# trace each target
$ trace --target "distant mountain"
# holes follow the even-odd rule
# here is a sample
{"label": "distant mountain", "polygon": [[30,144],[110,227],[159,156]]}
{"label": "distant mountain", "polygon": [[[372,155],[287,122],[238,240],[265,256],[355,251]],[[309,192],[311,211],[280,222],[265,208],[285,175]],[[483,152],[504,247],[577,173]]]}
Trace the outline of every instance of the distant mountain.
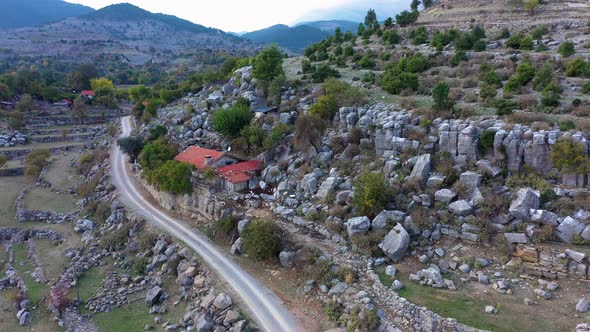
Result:
{"label": "distant mountain", "polygon": [[394,17],[395,15],[403,10],[409,9],[411,0],[372,0],[370,1],[342,1],[342,3],[337,6],[331,6],[321,9],[314,9],[302,15],[298,21],[310,21],[333,20],[343,20],[355,22],[363,22],[366,14],[369,9],[374,9],[379,20],[382,21],[389,17]]}
{"label": "distant mountain", "polygon": [[269,44],[276,44],[282,47],[296,51],[300,51],[312,44],[316,43],[325,39],[331,33],[329,33],[318,28],[306,25],[301,25],[293,27],[279,24],[268,28],[244,34],[242,37],[258,43]]}
{"label": "distant mountain", "polygon": [[303,22],[299,23],[294,26],[299,26],[304,25],[314,27],[326,32],[333,33],[339,27],[343,33],[349,31],[356,33],[360,22],[355,22],[344,20],[321,20],[323,21]]}
{"label": "distant mountain", "polygon": [[39,26],[49,23],[58,21],[66,18],[84,15],[93,12],[94,9],[82,5],[69,3],[61,0],[2,0],[2,4],[0,14],[0,28],[15,28]]}
{"label": "distant mountain", "polygon": [[254,48],[252,42],[217,29],[209,28],[169,15],[155,14],[129,4],[118,4],[109,6],[91,13],[35,28],[26,28],[14,30],[0,30],[0,43],[3,49],[12,51],[3,53],[36,56],[58,56],[63,59],[75,61],[87,57],[122,56],[133,64],[141,64],[149,61],[162,62],[174,59],[179,53],[212,53],[216,51],[235,53],[251,52]]}

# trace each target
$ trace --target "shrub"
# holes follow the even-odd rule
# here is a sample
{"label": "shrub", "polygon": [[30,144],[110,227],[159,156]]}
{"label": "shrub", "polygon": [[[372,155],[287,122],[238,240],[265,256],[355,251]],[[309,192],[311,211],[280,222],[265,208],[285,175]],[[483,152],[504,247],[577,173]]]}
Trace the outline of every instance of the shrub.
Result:
{"label": "shrub", "polygon": [[481,155],[485,155],[491,151],[492,150],[496,132],[495,130],[487,130],[482,133],[482,134],[479,139],[478,146],[478,150],[480,154]]}
{"label": "shrub", "polygon": [[25,158],[25,175],[29,176],[36,177],[40,174],[41,170],[48,164],[48,159],[50,155],[49,150],[43,149],[38,149],[36,150],[32,150]]}
{"label": "shrub", "polygon": [[410,32],[410,38],[412,38],[412,43],[415,45],[420,45],[428,43],[428,32],[425,26],[419,26],[418,28],[414,29]]}
{"label": "shrub", "polygon": [[315,104],[312,105],[310,109],[310,114],[318,117],[322,119],[331,120],[336,112],[338,111],[338,105],[334,96],[330,95],[326,95],[320,97]]}
{"label": "shrub", "polygon": [[543,35],[547,34],[548,32],[548,30],[546,26],[541,26],[533,30],[532,35],[533,38],[537,40],[538,40],[542,39]]}
{"label": "shrub", "polygon": [[395,19],[398,24],[403,27],[410,25],[416,22],[418,18],[419,14],[416,10],[411,12],[406,10],[396,15]]}
{"label": "shrub", "polygon": [[149,171],[154,170],[167,161],[172,159],[177,153],[176,147],[170,145],[164,144],[160,142],[154,142],[146,145],[145,146],[140,154],[140,163],[142,167],[145,171]]}
{"label": "shrub", "polygon": [[217,227],[220,232],[225,235],[229,235],[235,231],[237,226],[237,220],[231,217],[227,217],[222,219],[217,223]]}
{"label": "shrub", "polygon": [[385,177],[382,173],[364,172],[356,179],[354,186],[354,193],[352,201],[353,205],[361,215],[374,216],[382,211],[388,204],[392,196],[393,192],[391,187]]}
{"label": "shrub", "polygon": [[270,81],[276,77],[283,74],[282,66],[283,58],[283,53],[275,46],[270,46],[261,51],[256,57],[255,59],[253,71],[253,76],[259,79],[263,80]]}
{"label": "shrub", "polygon": [[575,58],[567,63],[565,67],[565,72],[566,76],[571,77],[577,77],[590,76],[590,64],[588,64],[581,58]]}
{"label": "shrub", "polygon": [[322,64],[317,67],[315,72],[313,73],[311,77],[313,82],[316,83],[323,83],[329,78],[336,77],[334,78],[340,77],[340,75],[339,71],[331,67],[330,65],[326,64]]}
{"label": "shrub", "polygon": [[574,54],[575,52],[575,48],[573,43],[569,41],[564,41],[566,42],[561,43],[557,50],[557,51],[561,56],[565,58],[570,56]]}
{"label": "shrub", "polygon": [[376,65],[376,63],[372,55],[368,54],[365,54],[357,63],[357,65],[362,69],[373,69]]}
{"label": "shrub", "polygon": [[85,174],[89,172],[94,166],[101,163],[109,157],[108,151],[103,149],[96,149],[83,155],[79,158],[77,170],[79,174]]}
{"label": "shrub", "polygon": [[532,37],[529,36],[525,36],[521,41],[520,46],[519,46],[521,50],[532,50],[533,48],[533,41]]}
{"label": "shrub", "polygon": [[335,78],[328,78],[322,86],[325,94],[334,96],[335,100],[338,105],[338,108],[348,106],[361,105],[366,103],[367,99],[359,88],[353,86],[345,82],[339,80]]}
{"label": "shrub", "polygon": [[554,79],[553,69],[552,65],[547,63],[540,68],[536,73],[534,78],[532,82],[533,89],[538,90],[536,91],[541,91],[547,87]]}
{"label": "shrub", "polygon": [[146,267],[148,263],[149,262],[147,257],[140,257],[136,259],[133,264],[132,267],[133,272],[137,275],[143,275],[146,271]]}
{"label": "shrub", "polygon": [[588,173],[590,167],[590,161],[587,154],[585,152],[585,146],[581,143],[567,139],[562,139],[553,146],[550,154],[550,158],[556,168],[562,172]]}
{"label": "shrub", "polygon": [[107,233],[101,238],[100,243],[100,247],[105,249],[109,249],[113,250],[120,249],[127,243],[129,232],[134,225],[130,223],[128,223],[121,225],[123,226]]}
{"label": "shrub", "polygon": [[451,103],[449,99],[449,87],[447,83],[443,82],[438,82],[434,88],[433,87],[432,93],[434,104],[434,109],[437,111],[445,111],[451,109]]}
{"label": "shrub", "polygon": [[99,223],[104,223],[111,213],[111,207],[109,203],[105,201],[95,200],[88,200],[84,208],[84,214],[90,215],[90,218]]}
{"label": "shrub", "polygon": [[496,114],[499,115],[507,115],[512,114],[513,110],[518,108],[518,107],[517,103],[513,100],[505,99],[500,99],[502,100],[497,100],[494,105],[496,109]]}
{"label": "shrub", "polygon": [[242,238],[244,242],[244,247],[248,256],[256,260],[268,260],[272,258],[277,257],[281,249],[281,241],[277,227],[272,223],[267,221],[257,220],[250,224],[242,233]]}
{"label": "shrub", "polygon": [[584,84],[582,87],[582,93],[589,94],[590,94],[590,81],[589,81],[585,83]]}
{"label": "shrub", "polygon": [[213,125],[214,129],[223,135],[229,137],[237,137],[243,128],[250,124],[253,115],[246,102],[240,101],[230,108],[218,110],[213,115]]}
{"label": "shrub", "polygon": [[451,59],[450,64],[451,62],[451,65],[455,66],[459,65],[460,62],[465,61],[468,59],[466,54],[465,51],[461,50],[456,50],[454,55]]}
{"label": "shrub", "polygon": [[524,39],[524,35],[520,34],[516,34],[518,35],[514,35],[507,40],[506,42],[506,46],[507,46],[514,49],[519,49],[522,41]]}
{"label": "shrub", "polygon": [[336,302],[332,301],[329,301],[323,305],[323,311],[326,316],[329,320],[333,322],[337,322],[342,314],[342,310],[341,308]]}
{"label": "shrub", "polygon": [[405,89],[409,89],[415,91],[419,88],[419,78],[418,74],[406,72],[400,72],[393,70],[388,70],[381,79],[381,87],[387,92],[391,94],[398,94]]}
{"label": "shrub", "polygon": [[560,93],[562,92],[561,88],[557,82],[553,81],[548,85],[545,88],[542,92],[541,104],[545,107],[558,107],[560,104]]}
{"label": "shrub", "polygon": [[321,136],[324,130],[325,130],[325,126],[322,120],[315,116],[309,115],[303,115],[298,117],[295,123],[295,131],[294,142],[295,148],[301,151],[305,150],[311,146],[317,146],[320,142]]}
{"label": "shrub", "polygon": [[158,186],[161,190],[175,194],[188,194],[192,193],[193,189],[190,179],[194,166],[188,163],[180,162],[174,160],[170,160],[153,170],[146,173],[149,182]]}

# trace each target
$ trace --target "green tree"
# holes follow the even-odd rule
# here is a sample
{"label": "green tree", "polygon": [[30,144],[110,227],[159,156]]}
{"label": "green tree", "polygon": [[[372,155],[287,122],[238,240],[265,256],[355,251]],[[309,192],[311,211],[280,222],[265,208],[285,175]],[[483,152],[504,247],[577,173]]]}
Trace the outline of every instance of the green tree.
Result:
{"label": "green tree", "polygon": [[573,43],[569,41],[568,41],[561,43],[557,50],[557,51],[561,56],[565,58],[575,54],[575,48]]}
{"label": "green tree", "polygon": [[449,97],[449,87],[447,83],[443,82],[438,82],[432,90],[432,94],[434,103],[434,109],[437,111],[445,111],[450,109],[451,103]]}
{"label": "green tree", "polygon": [[140,164],[145,171],[151,171],[156,169],[167,161],[172,159],[177,153],[176,148],[170,145],[164,144],[160,142],[155,142],[146,144],[139,155],[140,159]]}
{"label": "green tree", "polygon": [[113,92],[115,88],[115,87],[112,81],[107,78],[103,77],[101,78],[91,79],[90,81],[91,89],[95,92],[97,96],[104,96],[109,94]]}
{"label": "green tree", "polygon": [[422,2],[425,9],[426,7],[426,9],[431,7],[433,3],[433,0],[423,0]]}
{"label": "green tree", "polygon": [[397,70],[393,70],[389,69],[383,76],[380,83],[381,87],[387,92],[391,94],[399,94],[402,90],[407,89],[415,91],[419,88],[419,78],[418,74],[414,73],[406,72],[401,72]]}
{"label": "green tree", "polygon": [[329,65],[327,64],[322,64],[317,67],[315,71],[312,75],[312,81],[315,83],[321,83],[325,82],[328,78],[336,77],[340,77],[340,72]]}
{"label": "green tree", "polygon": [[129,96],[132,101],[138,103],[140,103],[147,100],[150,96],[150,89],[148,88],[143,85],[140,85],[132,87],[129,90]]}
{"label": "green tree", "polygon": [[379,213],[386,208],[392,197],[392,188],[385,177],[382,173],[364,172],[358,177],[354,183],[354,193],[352,203],[359,214],[372,217]]}
{"label": "green tree", "polygon": [[128,154],[130,157],[130,162],[135,162],[142,150],[144,145],[143,139],[140,137],[135,137],[132,136],[124,138],[118,140],[117,143],[123,152]]}
{"label": "green tree", "polygon": [[81,64],[74,69],[68,76],[68,83],[71,89],[77,91],[90,89],[91,87],[90,80],[99,76],[98,70],[93,65],[89,64]]}
{"label": "green tree", "polygon": [[333,95],[339,108],[349,106],[358,106],[366,104],[369,100],[367,98],[360,89],[349,84],[343,81],[339,80],[335,78],[328,78],[322,86],[325,95]]}
{"label": "green tree", "polygon": [[562,90],[558,83],[555,81],[553,81],[545,87],[542,92],[541,104],[545,107],[558,107],[560,104],[560,94]]}
{"label": "green tree", "polygon": [[554,72],[553,67],[550,63],[546,63],[537,71],[534,78],[532,82],[532,86],[534,90],[538,91],[542,91],[546,87],[554,80]]}
{"label": "green tree", "polygon": [[396,21],[400,26],[404,27],[412,24],[416,22],[418,18],[419,14],[417,11],[409,12],[411,11],[402,11],[400,14],[396,15]]}
{"label": "green tree", "polygon": [[16,110],[20,112],[25,112],[27,113],[32,111],[34,105],[32,96],[29,94],[26,94],[22,95],[19,101],[16,106]]}
{"label": "green tree", "polygon": [[188,163],[175,161],[176,160],[168,160],[149,174],[149,179],[151,183],[157,185],[161,190],[175,194],[190,194],[193,190],[192,184],[190,179],[194,166]]}
{"label": "green tree", "polygon": [[310,114],[326,120],[331,120],[336,112],[338,111],[338,105],[336,99],[333,95],[326,95],[318,98],[317,102],[310,107]]}
{"label": "green tree", "polygon": [[590,163],[584,144],[568,139],[561,139],[551,148],[550,158],[552,161],[554,166],[560,171],[564,173],[578,173],[587,174],[590,169]]}
{"label": "green tree", "polygon": [[377,17],[376,13],[374,9],[369,9],[365,17],[364,24],[367,27],[372,27],[376,22],[377,24]]}
{"label": "green tree", "polygon": [[540,1],[538,0],[526,0],[524,4],[524,5],[525,10],[527,10],[531,16],[534,16],[536,8],[540,5]]}
{"label": "green tree", "polygon": [[241,235],[246,253],[255,260],[268,260],[277,257],[281,250],[281,241],[278,229],[274,224],[268,221],[257,220],[249,224],[244,230]]}
{"label": "green tree", "polygon": [[283,53],[275,46],[270,46],[261,51],[256,57],[254,62],[253,75],[256,78],[267,81],[270,81],[276,77],[283,74],[282,64],[283,60]]}
{"label": "green tree", "polygon": [[214,129],[223,135],[229,137],[235,137],[239,136],[242,129],[248,125],[249,125],[253,117],[253,115],[246,101],[240,101],[233,106],[227,109],[220,109],[213,114],[213,125]]}
{"label": "green tree", "polygon": [[412,0],[410,6],[410,7],[412,11],[417,11],[419,6],[421,3],[421,1],[419,0]]}
{"label": "green tree", "polygon": [[74,100],[71,111],[73,118],[78,120],[80,124],[84,124],[84,121],[88,112],[90,111],[90,107],[86,104],[84,100],[80,98],[78,98]]}

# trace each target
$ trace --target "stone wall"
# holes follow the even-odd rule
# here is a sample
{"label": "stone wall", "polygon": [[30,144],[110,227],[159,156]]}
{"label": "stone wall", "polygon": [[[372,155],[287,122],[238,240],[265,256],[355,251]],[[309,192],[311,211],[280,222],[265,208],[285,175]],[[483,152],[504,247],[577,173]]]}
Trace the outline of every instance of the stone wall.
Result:
{"label": "stone wall", "polygon": [[226,209],[226,203],[218,197],[212,189],[204,185],[197,185],[193,186],[193,194],[177,195],[160,191],[155,187],[142,180],[143,187],[158,201],[161,206],[167,210],[184,216],[201,220],[209,221],[222,218],[223,213]]}
{"label": "stone wall", "polygon": [[[0,150],[0,156],[4,156],[9,160],[23,158],[34,149],[28,147],[28,145],[26,145],[21,148],[23,149],[9,150]],[[52,154],[71,151],[81,148],[78,146],[65,146],[63,147],[58,147],[49,149]]]}
{"label": "stone wall", "polygon": [[[585,147],[586,154],[590,154],[590,142],[583,132],[563,132],[558,129],[536,131],[527,126],[507,124],[494,117],[481,118],[476,120],[448,120],[436,119],[427,128],[421,127],[421,119],[411,113],[391,105],[376,104],[365,108],[341,108],[335,119],[335,126],[341,134],[354,126],[358,126],[366,132],[374,143],[377,154],[387,159],[409,150],[427,153],[446,152],[459,164],[486,159],[503,162],[509,172],[516,172],[527,166],[545,174],[553,169],[549,156],[552,146],[561,138],[567,138],[582,143]],[[581,187],[590,184],[590,174],[564,174],[560,180],[564,185]],[[481,135],[487,131],[495,132],[494,136],[493,149],[486,156],[479,154],[478,145]],[[424,137],[417,139],[419,135]]]}
{"label": "stone wall", "polygon": [[519,258],[523,261],[522,266],[527,274],[548,279],[556,279],[565,277],[569,277],[584,280],[588,280],[589,276],[588,269],[590,265],[590,259],[584,251],[588,252],[588,249],[583,249],[579,251],[571,249],[565,249],[554,246],[543,245],[535,247],[522,245],[518,245],[512,255]]}

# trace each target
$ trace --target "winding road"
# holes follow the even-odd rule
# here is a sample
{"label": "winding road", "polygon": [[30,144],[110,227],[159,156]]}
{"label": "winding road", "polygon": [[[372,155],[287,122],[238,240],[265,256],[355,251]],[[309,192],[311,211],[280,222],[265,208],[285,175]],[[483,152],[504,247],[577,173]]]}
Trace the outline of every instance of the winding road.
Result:
{"label": "winding road", "polygon": [[[271,291],[262,285],[241,268],[230,258],[213,244],[203,235],[187,226],[183,221],[175,218],[154,205],[141,194],[141,190],[137,188],[129,173],[127,159],[118,146],[115,146],[111,155],[112,180],[118,189],[121,201],[136,212],[157,226],[183,242],[190,247],[205,260],[208,265],[228,284],[247,306],[257,324],[265,331],[274,332],[287,332],[299,330],[293,317],[285,307],[284,303]],[[122,131],[121,138],[129,136],[132,130],[131,117],[125,117],[121,119]]]}

